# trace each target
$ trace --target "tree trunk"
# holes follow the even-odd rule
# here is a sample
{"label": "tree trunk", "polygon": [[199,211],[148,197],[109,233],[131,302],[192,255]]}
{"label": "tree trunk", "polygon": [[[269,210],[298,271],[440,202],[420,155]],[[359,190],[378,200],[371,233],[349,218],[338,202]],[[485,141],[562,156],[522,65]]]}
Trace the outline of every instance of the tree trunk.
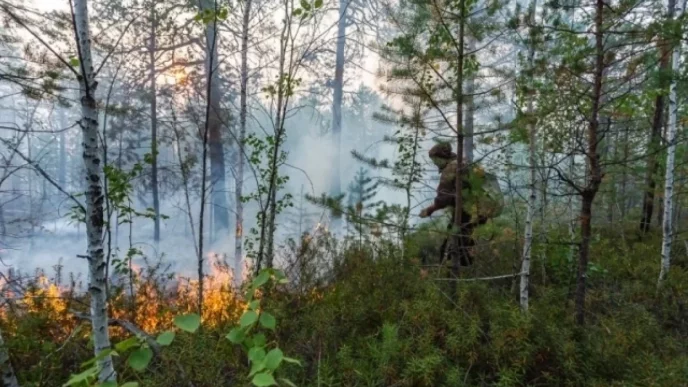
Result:
{"label": "tree trunk", "polygon": [[[465,101],[465,112],[464,131],[465,135],[464,142],[464,158],[467,164],[473,163],[474,159],[474,113],[475,107],[474,103],[475,81],[475,74],[472,74],[467,77],[465,84],[466,93],[464,97]],[[476,50],[475,38],[471,36],[468,39],[467,49],[471,53]]]}
{"label": "tree trunk", "polygon": [[0,373],[2,373],[2,385],[5,387],[18,387],[20,386],[12,365],[10,359],[8,351],[3,339],[1,332],[0,333]]}
{"label": "tree trunk", "polygon": [[590,242],[592,233],[592,206],[602,180],[602,172],[597,148],[599,140],[599,115],[605,64],[604,61],[603,12],[605,4],[604,0],[597,0],[596,4],[595,25],[595,69],[591,116],[589,122],[587,138],[586,162],[588,170],[588,176],[586,184],[582,191],[582,201],[580,214],[581,236],[575,304],[575,313],[576,321],[579,325],[583,325],[585,321],[585,308],[587,269],[589,259]]}
{"label": "tree trunk", "polygon": [[[347,11],[351,0],[339,0],[339,14],[336,45],[336,51],[335,74],[333,85],[332,126],[332,134],[333,148],[332,161],[333,165],[331,178],[332,180],[330,193],[334,198],[342,194],[341,184],[341,141],[342,119],[343,81],[345,62],[346,30],[348,20],[347,15]],[[333,224],[330,228],[335,232],[339,227],[339,220],[333,219]]]}
{"label": "tree trunk", "polygon": [[[662,94],[658,94],[655,100],[655,108],[650,139],[648,146],[648,156],[645,181],[645,189],[640,226],[640,230],[643,234],[650,231],[655,197],[656,183],[656,176],[658,173],[659,165],[658,161],[663,123],[663,118],[665,102],[665,96]],[[667,43],[663,42],[659,48],[660,62],[660,72],[666,71],[669,64],[669,51]],[[669,17],[673,17],[673,7],[671,8]]]}
{"label": "tree trunk", "polygon": [[237,170],[235,182],[235,203],[236,209],[235,242],[234,273],[234,284],[238,286],[242,283],[243,257],[243,201],[242,203],[245,156],[244,154],[245,150],[244,145],[246,134],[247,108],[248,58],[248,43],[249,27],[251,7],[252,0],[246,0],[244,4],[241,49],[240,112],[240,129],[239,140],[237,146]]}
{"label": "tree trunk", "polygon": [[[460,0],[460,4],[458,53],[457,60],[457,83],[456,87],[457,121],[457,168],[455,182],[455,186],[456,198],[455,202],[453,232],[454,246],[459,250],[452,257],[452,273],[454,277],[458,277],[459,273],[461,255],[467,257],[467,250],[470,246],[464,246],[464,241],[467,236],[463,235],[467,219],[463,219],[463,197],[462,193],[463,189],[464,159],[463,109],[464,105],[463,81],[464,57],[465,23],[466,18],[465,11],[466,6],[464,0]],[[458,295],[457,282],[452,280],[452,294],[454,298]]]}
{"label": "tree trunk", "polygon": [[[212,188],[211,200],[214,217],[213,227],[215,236],[223,235],[229,228],[229,217],[226,188],[224,151],[222,137],[222,131],[226,124],[226,118],[222,112],[221,102],[223,95],[219,74],[218,41],[215,22],[207,23],[205,31],[206,39],[206,74],[210,84],[209,102],[210,108],[208,134],[208,147],[210,163],[210,173]],[[211,0],[203,0],[202,5],[202,10],[216,11],[216,2]],[[213,59],[211,68],[211,56]]]}
{"label": "tree trunk", "polygon": [[[673,214],[674,178],[674,171],[676,148],[677,120],[677,113],[678,107],[677,102],[676,79],[672,74],[669,97],[669,115],[667,141],[668,144],[667,153],[664,194],[664,212],[662,228],[663,232],[661,255],[661,265],[658,283],[659,288],[669,272],[671,260],[671,252],[673,232],[672,224]],[[680,52],[680,42],[672,49],[671,64],[670,70],[674,71],[678,71]],[[676,0],[669,0],[669,12],[670,18],[673,16],[676,5]],[[681,7],[680,14],[682,15],[685,10],[685,1]]]}
{"label": "tree trunk", "polygon": [[[523,259],[522,260],[520,280],[520,304],[522,311],[527,312],[529,307],[529,280],[531,259],[533,240],[533,219],[536,211],[537,189],[536,182],[537,178],[536,163],[536,143],[535,122],[533,100],[534,88],[533,90],[532,80],[534,73],[535,43],[531,40],[529,51],[528,64],[529,78],[527,114],[528,118],[529,150],[530,179],[529,186],[530,194],[528,199],[528,203],[525,223]],[[537,1],[533,0],[530,12],[530,17],[531,25],[534,25]]]}
{"label": "tree trunk", "polygon": [[158,174],[157,126],[157,87],[156,83],[157,79],[155,54],[157,50],[156,32],[157,28],[157,22],[154,4],[151,8],[151,24],[149,54],[149,69],[151,102],[150,108],[151,120],[151,151],[152,155],[151,164],[151,184],[153,200],[153,207],[155,215],[154,222],[154,241],[157,245],[160,240],[160,214]]}
{"label": "tree trunk", "polygon": [[[104,213],[103,203],[101,151],[99,141],[98,113],[95,95],[97,84],[91,55],[89,22],[87,0],[75,0],[74,14],[75,28],[81,68],[80,91],[82,114],[81,125],[83,136],[83,157],[86,173],[85,177],[88,185],[86,192],[86,225],[88,242],[89,290],[91,305],[91,315],[95,355],[98,356],[101,352],[110,348],[107,309],[105,267],[103,243]],[[114,369],[111,356],[107,354],[98,361],[100,382],[115,381],[117,376]]]}

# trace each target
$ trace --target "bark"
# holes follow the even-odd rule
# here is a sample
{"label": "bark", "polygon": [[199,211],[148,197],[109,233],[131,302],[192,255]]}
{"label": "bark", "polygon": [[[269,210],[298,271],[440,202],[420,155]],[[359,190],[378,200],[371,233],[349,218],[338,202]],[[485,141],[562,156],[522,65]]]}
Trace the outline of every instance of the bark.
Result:
{"label": "bark", "polygon": [[[219,75],[219,66],[217,42],[218,38],[215,21],[207,24],[205,31],[206,43],[206,75],[210,85],[209,102],[210,110],[208,120],[208,147],[210,163],[210,173],[212,188],[211,202],[214,219],[213,226],[215,236],[221,235],[228,230],[229,222],[228,202],[226,193],[225,164],[224,151],[222,137],[222,131],[225,127],[225,118],[222,111],[221,104],[223,93]],[[215,2],[211,0],[203,0],[201,6],[202,10],[210,10],[215,12],[216,6]]]}
{"label": "bark", "polygon": [[242,200],[244,175],[245,153],[244,145],[246,134],[247,108],[248,60],[248,45],[249,25],[252,0],[246,0],[244,6],[241,47],[241,69],[240,102],[240,129],[237,156],[237,170],[235,184],[235,203],[236,209],[234,275],[234,284],[238,286],[242,282],[243,246],[243,204]]}
{"label": "bark", "polygon": [[[669,272],[671,261],[671,252],[673,232],[672,224],[673,216],[674,178],[674,172],[676,149],[677,119],[677,112],[678,108],[677,101],[676,79],[672,74],[669,96],[669,114],[667,140],[668,145],[667,152],[664,194],[664,212],[662,228],[663,232],[661,255],[661,264],[658,282],[658,288],[667,276]],[[680,43],[673,48],[671,59],[671,70],[676,71],[679,65],[680,49]],[[676,0],[669,0],[669,10],[670,18],[674,13],[674,9],[676,5]],[[683,14],[685,10],[685,0],[679,13]]]}
{"label": "bark", "polygon": [[336,48],[335,75],[333,85],[333,99],[332,112],[333,116],[332,125],[333,153],[332,157],[333,163],[331,194],[334,198],[341,194],[341,141],[342,119],[343,81],[345,62],[346,30],[348,20],[347,15],[347,10],[351,0],[339,0],[339,13]]}
{"label": "bark", "polygon": [[148,48],[149,58],[149,68],[151,103],[150,107],[151,121],[151,151],[152,155],[151,166],[151,184],[153,200],[153,207],[155,215],[154,222],[154,240],[156,244],[160,241],[160,214],[158,174],[157,126],[157,88],[156,84],[157,78],[155,57],[157,50],[157,40],[156,36],[157,24],[155,6],[151,6],[151,25],[149,49]]}
{"label": "bark", "polygon": [[[648,146],[648,157],[646,169],[645,188],[640,226],[640,232],[645,233],[650,231],[654,207],[655,193],[657,183],[656,179],[659,167],[658,159],[663,125],[663,116],[665,104],[665,98],[664,94],[659,94],[655,100],[655,109],[653,117],[652,128],[650,139]],[[665,42],[659,47],[660,63],[660,72],[666,71],[669,65],[669,58],[670,54],[668,46]],[[673,7],[671,7],[669,17],[673,17]]]}
{"label": "bark", "polygon": [[[473,163],[474,159],[474,114],[475,106],[474,102],[475,82],[475,75],[473,74],[467,77],[465,85],[466,90],[465,99],[465,116],[464,131],[465,135],[464,140],[464,158],[467,164]],[[474,37],[469,37],[467,48],[470,53],[476,50]]]}
{"label": "bark", "polygon": [[602,180],[602,172],[598,153],[599,131],[599,115],[605,64],[604,59],[603,12],[605,4],[604,0],[596,0],[595,27],[595,67],[591,114],[587,134],[586,162],[588,170],[588,176],[586,185],[582,191],[582,199],[580,215],[581,235],[575,303],[575,318],[578,325],[583,325],[585,321],[585,309],[587,268],[589,260],[590,243],[592,232],[592,206]]}
{"label": "bark", "polygon": [[[256,273],[260,272],[263,259],[268,268],[272,267],[273,261],[275,224],[277,212],[277,183],[279,164],[280,147],[284,129],[284,115],[286,111],[287,98],[285,98],[284,82],[278,82],[276,112],[274,131],[274,142],[269,166],[270,174],[268,184],[267,201],[265,205],[262,209],[261,220],[261,227],[260,244],[257,264],[255,268]],[[287,39],[290,32],[289,28],[290,18],[288,3],[285,3],[285,15],[283,28],[280,41],[279,62],[278,70],[281,77],[285,75],[285,68],[287,44]]]}
{"label": "bark", "polygon": [[19,383],[10,360],[9,354],[1,333],[0,334],[0,371],[2,374],[2,385],[5,387],[20,387]]}
{"label": "bark", "polygon": [[[97,84],[92,60],[87,0],[75,0],[74,15],[74,24],[81,67],[80,90],[82,117],[80,124],[83,136],[83,159],[85,166],[87,187],[86,194],[86,226],[88,242],[89,288],[95,356],[110,348],[108,325],[104,252],[103,245],[104,211],[104,198],[102,186],[102,174],[101,151],[99,142],[98,113],[95,92]],[[116,373],[114,369],[111,356],[107,355],[98,361],[100,382],[116,381]]]}
{"label": "bark", "polygon": [[[463,161],[464,153],[463,113],[464,101],[463,84],[464,58],[465,22],[466,18],[465,11],[466,6],[464,0],[461,0],[460,4],[458,52],[457,61],[457,83],[456,87],[457,121],[457,168],[455,183],[456,185],[455,189],[456,195],[454,214],[454,245],[459,249],[458,254],[453,254],[452,259],[452,273],[455,278],[459,276],[460,260],[461,256],[469,257],[466,251],[469,246],[463,246],[466,236],[461,235],[466,228],[464,224],[468,221],[463,217],[463,195],[461,194],[463,190],[463,179],[465,162]],[[454,297],[458,295],[457,283],[453,281],[452,292]]]}
{"label": "bark", "polygon": [[[537,189],[536,182],[537,178],[536,163],[536,143],[535,122],[533,100],[534,89],[532,87],[532,77],[534,77],[534,68],[535,44],[531,35],[528,62],[528,66],[530,73],[528,74],[530,87],[528,89],[529,94],[527,109],[529,141],[529,160],[530,172],[529,193],[525,224],[524,241],[524,246],[520,278],[520,304],[522,311],[527,312],[529,307],[529,282],[531,259],[533,240],[533,220],[536,209]],[[529,16],[531,21],[530,25],[534,25],[534,18],[537,4],[536,0],[533,0],[532,8]]]}

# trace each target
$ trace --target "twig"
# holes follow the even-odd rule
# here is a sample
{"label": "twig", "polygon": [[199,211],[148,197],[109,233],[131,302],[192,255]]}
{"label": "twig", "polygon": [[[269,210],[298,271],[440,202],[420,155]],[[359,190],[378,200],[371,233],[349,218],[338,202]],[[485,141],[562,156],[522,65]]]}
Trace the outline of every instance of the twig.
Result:
{"label": "twig", "polygon": [[516,277],[521,275],[524,273],[517,273],[513,274],[509,274],[488,277],[468,278],[464,279],[452,278],[437,278],[434,280],[441,281],[451,281],[462,282],[473,281],[488,280],[492,280],[508,278]]}

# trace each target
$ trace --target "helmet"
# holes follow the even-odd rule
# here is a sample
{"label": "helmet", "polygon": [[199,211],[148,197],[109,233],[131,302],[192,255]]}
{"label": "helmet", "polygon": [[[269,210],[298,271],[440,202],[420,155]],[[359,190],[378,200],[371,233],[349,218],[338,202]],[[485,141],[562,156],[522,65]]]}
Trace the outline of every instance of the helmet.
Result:
{"label": "helmet", "polygon": [[429,154],[430,158],[451,159],[456,159],[457,156],[452,150],[451,144],[447,143],[440,143],[435,145],[430,149]]}

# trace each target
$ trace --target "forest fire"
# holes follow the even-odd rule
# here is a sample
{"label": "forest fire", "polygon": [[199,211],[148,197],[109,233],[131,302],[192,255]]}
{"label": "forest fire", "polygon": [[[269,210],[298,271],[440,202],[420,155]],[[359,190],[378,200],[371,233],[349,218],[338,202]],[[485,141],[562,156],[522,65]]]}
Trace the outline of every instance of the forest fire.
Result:
{"label": "forest fire", "polygon": [[[147,333],[154,333],[171,327],[174,316],[198,311],[199,280],[175,275],[161,275],[145,268],[132,264],[128,282],[110,288],[109,316],[113,320],[128,320]],[[60,329],[50,332],[53,339],[57,341],[64,340],[78,323],[74,312],[81,310],[80,316],[89,310],[89,302],[86,295],[76,290],[74,284],[70,286],[60,285],[50,279],[45,274],[41,273],[22,284],[4,276],[0,278],[0,288],[2,296],[2,304],[0,308],[0,320],[4,329],[11,333],[19,319],[29,316],[40,316],[59,323]],[[220,258],[218,254],[208,253],[210,271],[203,281],[202,318],[204,325],[214,327],[234,323],[247,307],[246,303],[239,297],[233,288],[233,278],[231,270]],[[125,333],[121,328],[112,327],[112,334],[118,336]]]}

